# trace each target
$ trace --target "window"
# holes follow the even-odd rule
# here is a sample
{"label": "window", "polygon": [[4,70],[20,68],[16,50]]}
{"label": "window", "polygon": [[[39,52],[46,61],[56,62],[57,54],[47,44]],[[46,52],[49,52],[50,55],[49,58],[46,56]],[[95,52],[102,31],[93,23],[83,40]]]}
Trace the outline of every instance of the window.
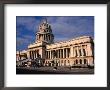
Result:
{"label": "window", "polygon": [[76,64],[78,64],[78,60],[76,60]]}
{"label": "window", "polygon": [[81,49],[79,51],[80,56],[82,56]]}
{"label": "window", "polygon": [[80,58],[80,64],[82,64],[82,60]]}
{"label": "window", "polygon": [[87,63],[85,58],[84,60],[84,64],[86,64]]}
{"label": "window", "polygon": [[68,50],[68,58],[70,54],[70,48],[66,49]]}
{"label": "window", "polygon": [[76,58],[78,56],[77,51],[78,50],[75,50],[76,54]]}
{"label": "window", "polygon": [[86,52],[84,48],[83,51],[83,55],[86,56]]}

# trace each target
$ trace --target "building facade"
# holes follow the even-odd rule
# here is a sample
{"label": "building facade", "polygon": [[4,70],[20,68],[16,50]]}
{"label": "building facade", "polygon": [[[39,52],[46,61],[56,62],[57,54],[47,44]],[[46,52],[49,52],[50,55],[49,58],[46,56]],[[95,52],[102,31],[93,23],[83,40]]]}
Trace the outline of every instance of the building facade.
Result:
{"label": "building facade", "polygon": [[36,58],[41,58],[41,62],[43,63],[43,66],[55,66],[53,65],[60,66],[70,66],[77,65],[81,66],[94,65],[94,43],[93,39],[89,36],[83,36],[66,41],[55,43],[54,42],[54,34],[53,36],[51,25],[46,21],[48,20],[43,20],[41,24],[39,25],[38,29],[39,29],[37,33],[36,32],[36,36],[35,43],[28,45],[28,49],[27,49],[24,54],[24,52],[16,56],[18,56],[18,59],[21,54],[21,56],[20,58],[25,55],[26,59],[33,60],[38,59]]}

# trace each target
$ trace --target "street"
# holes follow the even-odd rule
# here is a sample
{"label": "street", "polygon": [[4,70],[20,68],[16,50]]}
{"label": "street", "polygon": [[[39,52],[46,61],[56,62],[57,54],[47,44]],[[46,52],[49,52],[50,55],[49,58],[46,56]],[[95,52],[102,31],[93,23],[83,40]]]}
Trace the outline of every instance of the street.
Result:
{"label": "street", "polygon": [[57,67],[57,69],[54,69],[54,67],[41,67],[37,68],[31,67],[17,67],[16,70],[16,74],[94,74],[94,69],[84,68],[73,68],[71,69],[67,67]]}

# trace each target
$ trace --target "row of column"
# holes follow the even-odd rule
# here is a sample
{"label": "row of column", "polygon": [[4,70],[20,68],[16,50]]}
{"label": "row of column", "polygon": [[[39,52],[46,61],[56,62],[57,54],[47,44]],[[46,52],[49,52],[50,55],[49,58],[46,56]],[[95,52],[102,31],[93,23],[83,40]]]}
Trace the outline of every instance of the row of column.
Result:
{"label": "row of column", "polygon": [[73,47],[73,55],[71,56],[75,57],[86,56],[87,54],[87,50],[81,46],[82,47]]}
{"label": "row of column", "polygon": [[40,40],[48,40],[46,41],[51,40],[51,35],[43,34],[41,35],[37,35],[37,39]]}
{"label": "row of column", "polygon": [[30,59],[34,59],[38,57],[38,51],[34,50],[36,51],[30,51]]}
{"label": "row of column", "polygon": [[66,49],[61,49],[48,51],[46,53],[46,58],[48,59],[61,58],[66,58],[70,57],[70,48],[64,48]]}
{"label": "row of column", "polygon": [[69,47],[71,48],[66,48],[55,50],[46,51],[46,58],[49,59],[60,58],[64,58],[75,57],[86,56],[87,54],[87,50],[85,48],[79,47],[81,48],[77,47]]}

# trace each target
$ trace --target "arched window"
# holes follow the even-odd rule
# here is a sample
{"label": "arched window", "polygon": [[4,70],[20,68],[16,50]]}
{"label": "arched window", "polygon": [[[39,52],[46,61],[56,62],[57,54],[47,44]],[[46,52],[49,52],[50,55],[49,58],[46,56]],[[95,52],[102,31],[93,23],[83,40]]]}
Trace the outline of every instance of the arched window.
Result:
{"label": "arched window", "polygon": [[78,60],[76,60],[76,64],[78,64]]}
{"label": "arched window", "polygon": [[84,48],[83,51],[83,55],[86,56],[86,52]]}
{"label": "arched window", "polygon": [[81,49],[79,49],[79,53],[81,57],[82,56]]}
{"label": "arched window", "polygon": [[80,64],[82,64],[82,60],[80,58]]}
{"label": "arched window", "polygon": [[69,54],[70,56],[70,48],[67,49],[68,51],[67,55],[68,54],[67,56],[70,57]]}
{"label": "arched window", "polygon": [[84,59],[84,64],[87,64],[86,59]]}
{"label": "arched window", "polygon": [[75,50],[76,56],[77,57],[78,56],[77,51],[78,50]]}

